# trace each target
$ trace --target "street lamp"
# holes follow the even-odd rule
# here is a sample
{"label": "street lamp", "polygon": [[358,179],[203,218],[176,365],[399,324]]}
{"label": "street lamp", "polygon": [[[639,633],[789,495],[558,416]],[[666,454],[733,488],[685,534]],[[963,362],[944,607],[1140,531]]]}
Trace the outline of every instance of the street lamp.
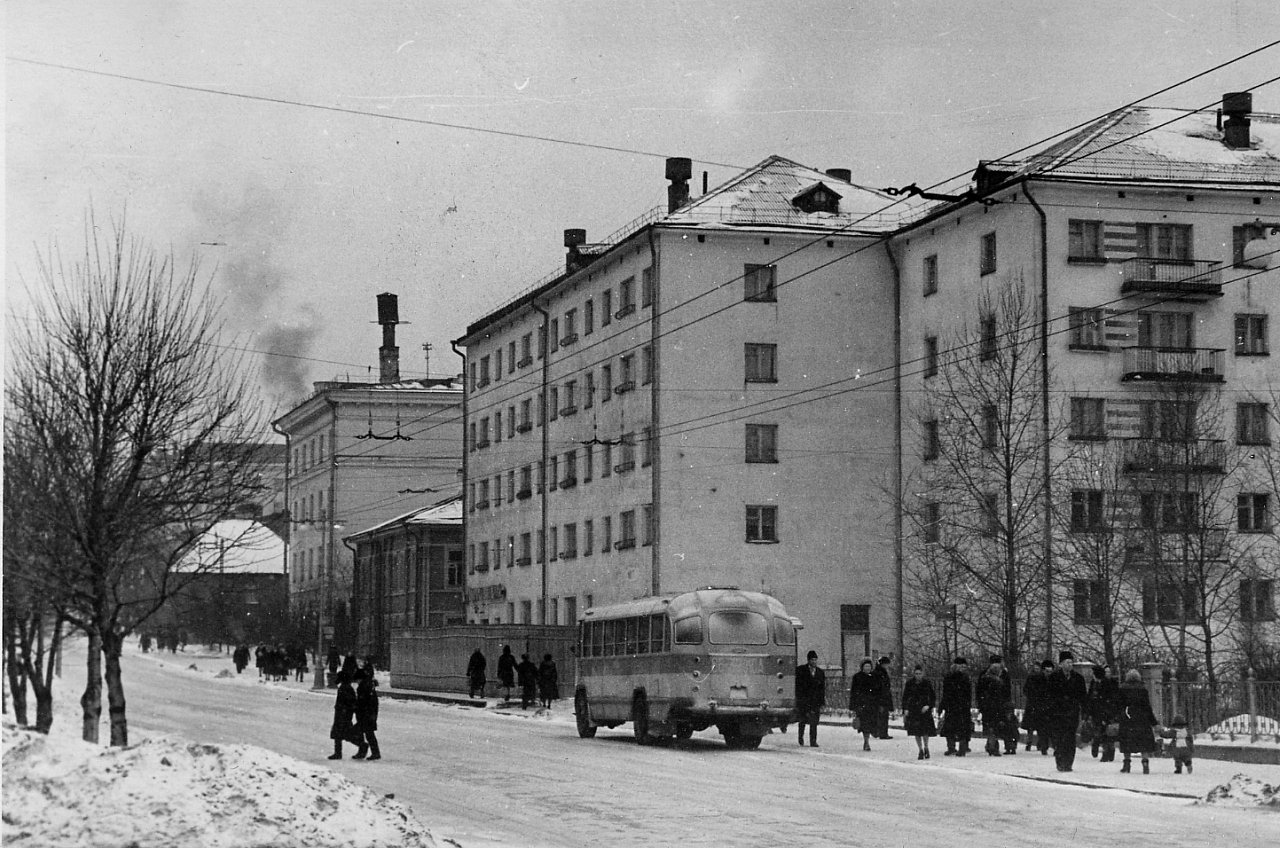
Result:
{"label": "street lamp", "polygon": [[[342,529],[344,524],[337,522],[326,523],[327,538],[325,542],[325,560],[323,565],[320,598],[316,611],[317,623],[316,667],[312,690],[327,689],[325,678],[326,653],[324,649],[324,628],[326,612],[331,605],[331,598],[333,559],[333,531]],[[308,524],[314,522],[298,522]]]}

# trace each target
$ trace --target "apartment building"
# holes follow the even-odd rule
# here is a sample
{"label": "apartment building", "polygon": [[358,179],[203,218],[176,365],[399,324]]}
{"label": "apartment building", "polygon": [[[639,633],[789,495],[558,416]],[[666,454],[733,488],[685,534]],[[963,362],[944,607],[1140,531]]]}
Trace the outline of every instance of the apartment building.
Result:
{"label": "apartment building", "polygon": [[460,340],[467,360],[465,478],[468,621],[566,624],[591,605],[708,585],[730,585],[771,592],[805,623],[802,641],[822,651],[826,662],[856,664],[867,653],[895,653],[900,640],[892,515],[885,493],[894,489],[895,398],[892,391],[846,392],[862,376],[891,374],[896,356],[892,260],[882,241],[903,219],[878,211],[894,202],[888,195],[853,184],[847,170],[820,171],[774,156],[696,199],[688,198],[689,160],[668,160],[669,202],[601,242],[587,242],[585,230],[565,230],[566,265],[510,302],[471,324]]}

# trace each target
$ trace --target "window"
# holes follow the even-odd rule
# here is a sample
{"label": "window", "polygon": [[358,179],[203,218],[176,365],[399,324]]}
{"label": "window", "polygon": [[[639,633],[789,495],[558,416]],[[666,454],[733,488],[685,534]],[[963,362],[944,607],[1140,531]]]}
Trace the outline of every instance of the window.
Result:
{"label": "window", "polygon": [[939,422],[935,419],[928,419],[922,422],[922,435],[923,439],[922,450],[922,460],[927,461],[936,460],[940,455]]}
{"label": "window", "polygon": [[530,565],[532,561],[532,533],[525,532],[520,535],[520,556],[517,562],[518,565],[525,566]]}
{"label": "window", "polygon": [[1267,332],[1267,315],[1237,314],[1235,318],[1235,353],[1239,356],[1268,355]]}
{"label": "window", "polygon": [[987,361],[995,359],[997,354],[997,332],[996,317],[992,315],[985,315],[980,317],[980,335],[979,356],[980,360]]}
{"label": "window", "polygon": [[938,341],[936,336],[925,336],[923,346],[923,377],[928,378],[936,376],[938,371]]}
{"label": "window", "polygon": [[512,405],[508,407],[507,416],[507,438],[514,438],[516,431],[516,407]]}
{"label": "window", "polygon": [[612,550],[612,516],[605,516],[602,520],[602,552],[606,553]]}
{"label": "window", "polygon": [[567,416],[575,414],[577,410],[576,399],[576,380],[568,380],[563,387],[563,406],[561,410],[561,414]]}
{"label": "window", "polygon": [[980,275],[986,275],[995,272],[997,267],[996,233],[992,232],[983,235],[981,238],[980,257]]}
{"label": "window", "polygon": [[521,623],[526,625],[532,623],[532,601],[528,600],[520,601]]}
{"label": "window", "polygon": [[622,549],[634,548],[636,544],[636,515],[634,510],[627,510],[619,514],[619,538],[615,548]]}
{"label": "window", "polygon": [[1273,600],[1274,592],[1274,581],[1270,579],[1242,579],[1240,585],[1240,612],[1242,621],[1250,622],[1271,621],[1276,618]]}
{"label": "window", "polygon": [[601,399],[602,403],[609,401],[613,393],[612,382],[612,366],[608,364],[604,364],[601,370]]}
{"label": "window", "polygon": [[584,335],[589,335],[593,333],[594,329],[594,301],[589,299],[584,303],[583,314],[583,331]]}
{"label": "window", "polygon": [[746,505],[746,541],[750,543],[771,543],[778,542],[777,527],[777,507],[770,505]]}
{"label": "window", "polygon": [[494,434],[493,438],[494,442],[500,442],[503,436],[502,419],[502,413],[499,411],[494,413]]}
{"label": "window", "polygon": [[592,519],[586,519],[583,523],[583,556],[588,557],[592,555],[594,544],[594,523]]}
{"label": "window", "polygon": [[611,289],[605,289],[602,294],[601,326],[608,326],[611,322],[613,318],[613,310],[612,306],[613,298]]}
{"label": "window", "polygon": [[517,365],[516,352],[516,343],[514,340],[508,343],[507,360],[507,369],[508,373],[513,373]]}
{"label": "window", "polygon": [[1069,307],[1069,349],[1098,350],[1106,350],[1103,313],[1101,309],[1089,308]]}
{"label": "window", "polygon": [[764,645],[768,643],[769,623],[765,616],[755,612],[743,610],[724,610],[710,613],[708,617],[708,635],[710,643],[729,645]]}
{"label": "window", "polygon": [[619,288],[619,307],[614,317],[621,318],[634,312],[636,308],[635,304],[634,277],[628,277],[621,282]]}
{"label": "window", "polygon": [[1268,406],[1264,403],[1239,403],[1237,407],[1237,440],[1239,444],[1269,445]]}
{"label": "window", "polygon": [[777,382],[776,369],[776,344],[747,343],[744,347],[745,359],[745,382]]}
{"label": "window", "polygon": [[776,266],[771,265],[745,264],[744,269],[744,300],[756,302],[776,302]]}
{"label": "window", "polygon": [[520,423],[517,429],[521,432],[526,432],[532,429],[532,398],[526,398],[521,401],[520,408]]}
{"label": "window", "polygon": [[508,488],[507,500],[509,503],[516,501],[516,490],[515,477],[516,473],[514,469],[507,472],[507,490]]}
{"label": "window", "polygon": [[601,445],[601,478],[607,478],[611,476],[612,472],[612,443],[605,443]]}
{"label": "window", "polygon": [[988,450],[995,450],[999,443],[999,425],[997,409],[994,405],[983,406],[982,415],[982,447]]}
{"label": "window", "polygon": [[642,350],[642,384],[648,384],[652,383],[654,375],[654,359],[652,346],[645,346]]}
{"label": "window", "polygon": [[1242,493],[1237,496],[1238,529],[1240,532],[1255,533],[1270,531],[1269,510],[1269,499],[1266,493]]}
{"label": "window", "polygon": [[1199,498],[1197,492],[1180,492],[1152,493],[1148,492],[1139,494],[1139,523],[1142,528],[1168,532],[1189,531],[1197,529],[1199,521]]}
{"label": "window", "polygon": [[1146,400],[1139,403],[1139,432],[1141,437],[1157,439],[1165,441],[1190,441],[1196,439],[1197,403],[1193,400],[1166,400],[1160,401]]}
{"label": "window", "polygon": [[641,297],[641,306],[646,307],[651,306],[653,302],[654,290],[654,276],[652,266],[642,270]]}
{"label": "window", "polygon": [[561,482],[562,488],[568,488],[577,485],[577,454],[576,450],[570,450],[564,453],[564,476]]}
{"label": "window", "polygon": [[941,538],[941,508],[938,502],[929,501],[924,503],[921,518],[921,527],[923,539],[927,543],[939,543]]}
{"label": "window", "polygon": [[501,346],[494,352],[494,368],[493,379],[495,382],[501,380],[502,370],[503,352]]}
{"label": "window", "polygon": [[555,386],[549,387],[549,408],[550,420],[554,421],[558,419],[560,411],[559,400],[559,388]]}
{"label": "window", "polygon": [[594,458],[593,445],[588,444],[583,447],[584,467],[583,482],[590,482],[593,477],[593,470]]}
{"label": "window", "polygon": [[642,448],[642,466],[647,467],[652,466],[655,437],[654,428],[650,425],[644,428]]}
{"label": "window", "polygon": [[551,319],[548,331],[549,335],[550,348],[551,352],[556,352],[559,348],[560,343],[559,322],[558,318]]}
{"label": "window", "polygon": [[478,364],[474,362],[470,363],[471,378],[470,382],[472,392],[479,388],[479,379]]}
{"label": "window", "polygon": [[999,498],[996,492],[986,492],[981,495],[980,505],[982,517],[982,531],[986,536],[994,537],[1000,534],[1002,527],[999,505]]}
{"label": "window", "polygon": [[532,333],[525,333],[521,340],[521,358],[518,363],[519,367],[525,367],[531,364],[533,360],[532,355]]}
{"label": "window", "polygon": [[545,468],[543,460],[539,460],[536,464],[537,472],[537,493],[543,493],[545,486]]}
{"label": "window", "polygon": [[654,513],[652,504],[647,504],[642,507],[642,533],[641,544],[647,546],[652,545],[654,536]]}
{"label": "window", "polygon": [[1197,616],[1197,606],[1194,586],[1165,579],[1149,579],[1143,583],[1143,619],[1146,624],[1180,623],[1184,620],[1195,621]]}
{"label": "window", "polygon": [[745,462],[750,463],[777,463],[777,425],[767,424],[746,424],[746,453]]}
{"label": "window", "polygon": [[614,471],[621,473],[633,470],[635,466],[635,436],[634,432],[630,432],[623,435],[621,439],[620,449],[620,462],[615,466]]}
{"label": "window", "polygon": [[1072,397],[1070,401],[1070,415],[1069,438],[1076,440],[1102,440],[1106,439],[1105,418],[1105,398]]}
{"label": "window", "polygon": [[1073,582],[1074,608],[1074,623],[1079,624],[1100,624],[1104,621],[1105,603],[1104,583],[1100,580],[1076,579]]}
{"label": "window", "polygon": [[1189,312],[1146,312],[1138,314],[1138,346],[1180,349],[1194,348],[1194,315]]}
{"label": "window", "polygon": [[585,375],[584,397],[583,404],[584,408],[592,408],[594,404],[595,388],[595,376],[594,371],[587,371]]}
{"label": "window", "polygon": [[923,295],[928,296],[937,292],[938,288],[938,258],[936,254],[932,254],[923,258]]}
{"label": "window", "polygon": [[538,328],[538,345],[537,355],[540,360],[546,356],[547,346],[547,338],[548,328],[545,324]]}
{"label": "window", "polygon": [[1084,532],[1102,530],[1106,527],[1104,508],[1104,493],[1100,490],[1074,490],[1071,495],[1070,529],[1074,532]]}
{"label": "window", "polygon": [[1253,222],[1233,227],[1233,264],[1236,267],[1257,268],[1266,269],[1268,258],[1265,253],[1261,256],[1246,257],[1245,247],[1248,242],[1258,239],[1266,239],[1268,233],[1275,234],[1280,224],[1270,223]]}
{"label": "window", "polygon": [[697,614],[677,620],[674,625],[674,643],[679,644],[697,645],[703,642],[702,622]]}
{"label": "window", "polygon": [[546,539],[543,530],[539,529],[537,532],[537,561],[540,563],[545,562],[546,556]]}
{"label": "window", "polygon": [[620,364],[619,382],[615,390],[618,395],[633,390],[635,385],[634,378],[634,354],[628,354],[621,357]]}
{"label": "window", "polygon": [[559,459],[558,455],[553,455],[549,457],[549,489],[553,491],[557,489],[559,485]]}
{"label": "window", "polygon": [[577,557],[578,553],[577,527],[576,523],[565,523],[563,530],[563,542],[564,546],[562,558],[567,559],[573,559]]}
{"label": "window", "polygon": [[477,423],[473,421],[469,424],[470,432],[470,436],[469,440],[470,444],[470,450],[476,450],[478,446],[477,429]]}
{"label": "window", "polygon": [[1069,220],[1068,261],[1103,261],[1102,222],[1095,220]]}
{"label": "window", "polygon": [[567,309],[563,317],[563,335],[561,338],[561,344],[566,346],[575,343],[578,338],[576,327],[577,312],[577,308]]}
{"label": "window", "polygon": [[1137,257],[1167,259],[1183,261],[1190,260],[1192,256],[1191,247],[1191,226],[1172,224],[1137,224]]}

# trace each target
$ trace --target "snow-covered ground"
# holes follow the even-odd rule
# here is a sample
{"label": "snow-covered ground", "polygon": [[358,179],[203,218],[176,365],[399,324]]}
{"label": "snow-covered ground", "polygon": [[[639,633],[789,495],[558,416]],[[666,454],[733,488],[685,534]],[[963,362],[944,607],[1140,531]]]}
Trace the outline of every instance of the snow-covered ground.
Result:
{"label": "snow-covered ground", "polygon": [[1080,752],[1073,774],[1057,774],[1050,756],[944,758],[937,738],[930,761],[918,762],[910,739],[876,741],[868,754],[848,727],[822,726],[819,750],[797,747],[791,734],[769,736],[757,752],[728,751],[715,733],[698,734],[686,744],[635,746],[628,726],[578,740],[567,700],[548,711],[488,710],[383,699],[380,731],[384,760],[327,762],[332,693],[309,691],[309,683],[263,683],[251,668],[238,677],[224,655],[127,654],[123,663],[133,746],[122,751],[80,743],[78,714],[83,648],[72,647],[64,667],[54,731],[46,741],[6,724],[4,731],[4,845],[49,846],[421,845],[506,846],[873,844],[1082,846],[1120,841],[1129,846],[1280,845],[1279,799],[1280,768],[1198,759],[1193,775],[1173,775],[1170,760],[1153,760],[1151,775],[1125,774]]}

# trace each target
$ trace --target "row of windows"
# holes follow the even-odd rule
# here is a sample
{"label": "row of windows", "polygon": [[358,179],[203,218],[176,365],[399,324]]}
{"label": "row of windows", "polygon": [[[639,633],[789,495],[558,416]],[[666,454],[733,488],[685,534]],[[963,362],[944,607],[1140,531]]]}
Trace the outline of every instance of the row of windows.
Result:
{"label": "row of windows", "polygon": [[471,572],[530,565],[535,561],[544,562],[549,555],[550,561],[590,557],[597,551],[602,554],[633,548],[638,545],[652,546],[655,528],[655,520],[652,504],[645,504],[638,510],[626,510],[618,513],[616,526],[612,515],[603,517],[597,522],[594,518],[550,527],[546,538],[541,529],[508,536],[505,543],[500,539],[470,544],[468,554]]}
{"label": "row of windows", "polygon": [[[531,600],[512,601],[507,603],[506,623],[532,624],[543,623],[542,599]],[[550,598],[545,623],[554,625],[563,624],[573,625],[577,623],[578,596],[565,596],[561,598]],[[583,607],[589,609],[593,604],[593,596],[587,593],[583,598]],[[481,623],[504,623],[499,618],[492,621],[486,619]]]}
{"label": "row of windows", "polygon": [[[1174,580],[1150,578],[1142,583],[1142,617],[1145,624],[1178,623],[1198,620],[1200,597],[1197,585],[1193,583],[1182,584]],[[1107,585],[1103,580],[1079,579],[1073,581],[1074,619],[1076,624],[1102,624],[1107,618],[1107,611],[1113,603],[1107,594]],[[1276,618],[1274,603],[1274,580],[1247,578],[1240,581],[1238,592],[1240,620],[1246,622],[1272,621]]]}
{"label": "row of windows", "polygon": [[320,490],[299,500],[294,500],[291,511],[291,521],[296,524],[308,524],[318,522],[324,522],[327,518],[324,490]]}
{"label": "row of windows", "polygon": [[[1195,348],[1194,330],[1197,323],[1195,313],[1188,311],[1141,311],[1126,314],[1123,320],[1126,325],[1136,324],[1138,347],[1148,348],[1153,347],[1184,350]],[[1069,307],[1069,344],[1072,349],[1085,350],[1110,350],[1106,337],[1106,311],[1099,308]],[[1269,354],[1268,331],[1268,318],[1266,314],[1239,313],[1234,316],[1234,351],[1237,356],[1264,356]]]}
{"label": "row of windows", "polygon": [[292,453],[292,466],[295,473],[299,473],[324,461],[325,457],[325,437],[322,433],[304,443],[294,447]]}
{"label": "row of windows", "polygon": [[[1137,419],[1137,435],[1141,438],[1178,442],[1192,441],[1205,436],[1198,424],[1198,406],[1194,400],[1148,400],[1136,401]],[[1107,402],[1105,398],[1071,397],[1070,404],[1069,438],[1077,440],[1103,440],[1107,438]],[[1268,403],[1246,402],[1235,404],[1235,435],[1237,443],[1243,445],[1270,445],[1269,432],[1270,411]],[[1124,402],[1124,409],[1134,409],[1135,402]]]}
{"label": "row of windows", "polygon": [[[624,433],[618,440],[585,445],[550,457],[547,464],[540,460],[506,472],[505,491],[507,504],[526,499],[547,490],[566,489],[593,481],[598,468],[600,480],[632,471],[636,468],[637,445],[640,449],[641,468],[652,464],[656,438],[651,427],[646,427],[637,443],[637,434],[633,432]],[[493,476],[471,481],[469,511],[497,508],[503,503],[503,477],[501,473]]]}
{"label": "row of windows", "polygon": [[[1204,529],[1205,517],[1201,515],[1199,492],[1170,492],[1158,493],[1144,492],[1137,495],[1137,526],[1143,529],[1178,531]],[[1111,523],[1107,510],[1109,497],[1103,490],[1072,490],[1070,510],[1070,529],[1076,532],[1096,532],[1109,530]],[[1243,533],[1269,533],[1272,529],[1270,496],[1266,493],[1246,493],[1237,494],[1236,530]]]}
{"label": "row of windows", "polygon": [[[595,297],[587,299],[581,308],[571,308],[538,329],[537,337],[537,357],[544,358],[549,347],[551,353],[578,342],[579,318],[583,336],[590,335],[595,331],[597,318],[601,327],[609,326],[614,319],[621,319],[635,312],[636,281],[634,276],[622,280],[617,289],[618,309],[614,310],[614,291],[612,287],[604,289],[598,302]],[[500,345],[493,353],[484,355],[471,363],[471,387],[473,391],[501,379],[503,372],[504,350]],[[505,350],[506,374],[530,365],[534,362],[533,347],[535,334],[532,330],[517,340],[509,341]],[[653,300],[653,268],[646,268],[641,272],[640,307],[651,307]]]}

